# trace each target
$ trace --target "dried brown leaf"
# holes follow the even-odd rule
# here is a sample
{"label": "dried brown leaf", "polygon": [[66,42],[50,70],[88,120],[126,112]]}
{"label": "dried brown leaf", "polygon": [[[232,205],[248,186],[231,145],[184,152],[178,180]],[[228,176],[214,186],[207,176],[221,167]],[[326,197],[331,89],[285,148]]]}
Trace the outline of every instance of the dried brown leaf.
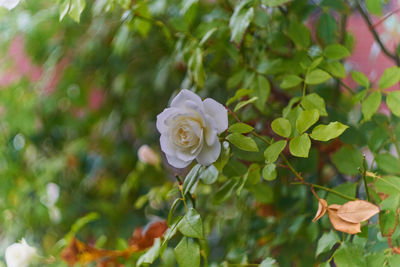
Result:
{"label": "dried brown leaf", "polygon": [[334,229],[335,229],[342,232],[350,234],[355,234],[361,232],[361,227],[360,223],[354,223],[346,221],[340,218],[337,214],[337,213],[341,206],[339,205],[333,204],[328,207],[328,215],[332,225],[333,225]]}
{"label": "dried brown leaf", "polygon": [[359,223],[368,219],[379,212],[380,211],[378,206],[376,206],[369,202],[362,200],[356,200],[354,201],[350,201],[341,206],[337,211],[337,216],[338,216],[342,219],[348,222],[357,223]]}
{"label": "dried brown leaf", "polygon": [[319,203],[318,208],[318,210],[313,220],[312,221],[314,222],[318,220],[323,217],[326,212],[327,208],[328,204],[327,206],[327,201],[323,199],[319,198],[321,199],[318,199]]}

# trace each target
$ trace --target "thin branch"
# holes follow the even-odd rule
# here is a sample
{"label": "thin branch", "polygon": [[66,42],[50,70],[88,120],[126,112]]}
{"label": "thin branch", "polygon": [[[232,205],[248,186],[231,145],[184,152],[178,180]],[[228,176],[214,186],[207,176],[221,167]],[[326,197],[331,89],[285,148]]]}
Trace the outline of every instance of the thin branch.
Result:
{"label": "thin branch", "polygon": [[397,55],[390,52],[388,50],[383,43],[374,27],[374,26],[369,16],[367,11],[365,9],[361,4],[359,0],[356,1],[357,8],[365,21],[371,33],[372,33],[375,40],[378,44],[385,55],[395,61],[396,65],[400,66],[400,60],[398,56]]}

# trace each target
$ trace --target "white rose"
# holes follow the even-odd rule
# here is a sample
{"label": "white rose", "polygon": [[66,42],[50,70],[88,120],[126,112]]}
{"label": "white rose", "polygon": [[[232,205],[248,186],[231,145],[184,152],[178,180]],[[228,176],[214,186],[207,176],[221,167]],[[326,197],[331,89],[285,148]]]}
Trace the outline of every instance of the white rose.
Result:
{"label": "white rose", "polygon": [[195,159],[201,164],[206,166],[211,164],[217,160],[221,150],[221,145],[218,139],[217,135],[226,130],[228,126],[228,120],[227,111],[225,107],[211,98],[207,98],[203,102],[200,97],[191,91],[184,89],[173,99],[170,106],[157,116],[157,129],[161,134],[160,141],[162,150],[166,155],[169,164],[177,168],[183,168],[189,165]]}
{"label": "white rose", "polygon": [[29,265],[36,256],[36,249],[33,247],[29,246],[25,240],[26,239],[22,239],[20,243],[15,243],[7,247],[5,254],[6,264],[7,262],[7,267],[28,267]]}
{"label": "white rose", "polygon": [[0,0],[0,6],[2,6],[10,10],[16,7],[20,1],[21,0]]}
{"label": "white rose", "polygon": [[152,165],[158,165],[160,162],[160,158],[157,153],[152,150],[148,145],[143,145],[139,148],[138,153],[138,157],[141,162],[146,163]]}

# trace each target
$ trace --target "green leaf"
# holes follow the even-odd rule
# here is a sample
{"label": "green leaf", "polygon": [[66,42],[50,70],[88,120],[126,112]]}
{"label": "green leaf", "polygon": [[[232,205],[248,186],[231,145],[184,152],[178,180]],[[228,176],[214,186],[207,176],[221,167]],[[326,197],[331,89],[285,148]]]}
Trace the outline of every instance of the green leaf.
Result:
{"label": "green leaf", "polygon": [[160,253],[161,247],[161,240],[160,238],[156,238],[152,247],[144,254],[138,259],[137,264],[138,267],[142,265],[143,264],[152,264],[158,257]]}
{"label": "green leaf", "polygon": [[232,194],[234,188],[238,183],[239,179],[238,181],[237,176],[235,180],[234,177],[231,178],[223,184],[215,194],[213,199],[213,203],[215,204],[219,204],[223,202],[229,198]]}
{"label": "green leaf", "polygon": [[363,74],[363,73],[357,71],[353,71],[352,70],[351,75],[354,81],[360,85],[366,87],[364,88],[369,88],[369,84],[370,85],[368,77]]}
{"label": "green leaf", "polygon": [[219,29],[215,27],[216,28],[213,28],[206,32],[203,36],[199,43],[200,46],[204,45],[209,39],[213,34],[214,33]]}
{"label": "green leaf", "polygon": [[391,195],[399,195],[400,193],[400,177],[394,176],[386,176],[376,180],[376,182],[374,184],[376,191],[379,192]]}
{"label": "green leaf", "polygon": [[[355,197],[356,194],[357,184],[356,184],[352,182],[347,182],[339,185],[333,188],[332,189],[345,195],[351,197]],[[339,196],[332,193],[328,193],[328,195],[326,199],[329,205],[334,204],[342,205],[349,201],[347,200],[349,199],[345,199]]]}
{"label": "green leaf", "polygon": [[261,176],[260,171],[260,167],[258,164],[254,163],[252,163],[249,167],[247,172],[245,175],[247,176],[246,180],[248,180],[249,184],[253,185],[257,184],[260,180]]}
{"label": "green leaf", "polygon": [[333,162],[340,172],[346,174],[355,175],[359,173],[358,169],[362,166],[363,157],[360,151],[354,149],[354,148],[346,146],[342,146],[340,149],[333,154],[332,159]]}
{"label": "green leaf", "polygon": [[277,174],[276,165],[273,163],[269,163],[263,168],[262,173],[262,175],[265,180],[270,181],[275,180],[277,176]]}
{"label": "green leaf", "polygon": [[239,133],[243,134],[244,133],[248,133],[254,130],[255,129],[251,126],[247,124],[243,123],[236,123],[232,125],[228,128],[229,133],[230,132],[235,133]]}
{"label": "green leaf", "polygon": [[[366,256],[366,260],[367,264],[368,267],[381,266],[385,266],[385,262],[386,258],[383,252],[384,251],[380,251],[380,252],[370,254]],[[399,262],[399,265],[395,265],[398,266],[400,265],[400,263]]]}
{"label": "green leaf", "polygon": [[366,263],[364,255],[364,252],[362,248],[354,244],[348,243],[344,243],[335,251],[334,256],[334,262],[335,262],[337,266],[344,267],[366,267]]}
{"label": "green leaf", "polygon": [[375,15],[380,16],[382,15],[382,11],[383,1],[381,0],[366,0],[365,3],[367,8],[370,13]]}
{"label": "green leaf", "polygon": [[277,263],[275,259],[269,257],[265,259],[260,263],[259,267],[272,267],[277,266]]}
{"label": "green leaf", "polygon": [[344,65],[339,61],[334,61],[332,62],[327,63],[323,66],[326,71],[327,71],[333,76],[339,78],[345,78],[346,76],[346,71]]}
{"label": "green leaf", "polygon": [[350,56],[350,53],[347,48],[342,45],[338,44],[333,44],[328,46],[324,49],[324,53],[326,57],[331,59],[338,60]]}
{"label": "green leaf", "polygon": [[198,175],[199,171],[202,166],[200,164],[196,164],[187,175],[183,183],[183,191],[185,195],[190,191],[191,191],[192,187],[197,183],[199,175],[198,177]]}
{"label": "green leaf", "polygon": [[96,212],[91,212],[80,218],[75,221],[71,227],[70,231],[64,236],[64,238],[67,242],[71,241],[69,240],[76,235],[80,229],[81,229],[86,225],[91,222],[96,220],[100,218],[100,215]]}
{"label": "green leaf", "polygon": [[226,138],[228,141],[237,147],[242,150],[253,152],[257,152],[258,150],[257,144],[255,142],[252,138],[248,137],[238,133],[233,133],[229,135]]}
{"label": "green leaf", "polygon": [[323,83],[331,78],[331,75],[325,71],[324,71],[320,69],[314,69],[308,73],[305,79],[305,83],[308,84],[314,85]]}
{"label": "green leaf", "polygon": [[238,5],[235,8],[229,24],[231,31],[231,41],[233,41],[236,45],[240,45],[242,39],[247,28],[253,19],[254,15],[254,10],[252,6],[252,1],[250,0],[246,0],[244,1],[240,1]]}
{"label": "green leaf", "polygon": [[315,93],[314,93],[306,95],[301,101],[301,104],[304,109],[309,110],[317,109],[319,112],[320,116],[326,116],[328,115],[326,110],[325,103],[324,99],[317,94]]}
{"label": "green leaf", "polygon": [[319,117],[319,113],[317,109],[313,109],[311,110],[306,110],[302,111],[296,121],[296,127],[297,131],[301,134],[308,130],[308,129],[318,121]]}
{"label": "green leaf", "polygon": [[[396,267],[400,266],[400,255],[398,254],[395,254],[391,255],[388,259],[388,266],[391,267]],[[383,264],[381,265],[373,265],[376,266],[384,266]]]}
{"label": "green leaf", "polygon": [[59,13],[60,11],[59,20],[62,21],[64,17],[68,14],[70,7],[70,0],[63,0],[60,4]]}
{"label": "green leaf", "polygon": [[398,226],[399,220],[399,216],[396,211],[388,210],[384,210],[379,213],[379,222],[381,233],[384,236],[392,236]]}
{"label": "green leaf", "polygon": [[318,241],[317,246],[316,252],[316,256],[320,255],[320,254],[331,250],[334,245],[338,242],[340,242],[340,240],[338,236],[335,231],[331,230],[330,232],[326,233],[324,233]]}
{"label": "green leaf", "polygon": [[372,116],[376,113],[379,108],[381,101],[382,96],[380,92],[379,91],[375,91],[366,98],[362,103],[362,112],[364,117],[367,121],[371,119]]}
{"label": "green leaf", "polygon": [[214,165],[220,173],[222,170],[228,162],[230,157],[230,147],[228,142],[226,141],[225,140],[222,144],[221,148],[221,152],[219,157],[215,163],[214,164]]}
{"label": "green leaf", "polygon": [[322,57],[318,57],[312,61],[309,67],[309,70],[311,70],[319,66],[324,60],[325,59],[321,56]]}
{"label": "green leaf", "polygon": [[390,210],[394,212],[396,212],[398,207],[399,207],[400,199],[400,194],[394,194],[390,195],[380,203],[381,209],[384,210]]}
{"label": "green leaf", "polygon": [[188,63],[189,73],[190,78],[200,87],[204,87],[204,82],[206,77],[203,64],[203,53],[202,49],[199,47],[195,49],[193,53],[189,59]]}
{"label": "green leaf", "polygon": [[247,100],[243,101],[242,101],[237,104],[234,109],[234,112],[236,112],[245,106],[256,101],[259,98],[257,97],[253,97]]}
{"label": "green leaf", "polygon": [[315,140],[322,141],[328,141],[337,137],[341,135],[341,134],[349,127],[339,122],[332,122],[327,125],[322,125],[322,124],[315,127],[310,135],[311,138]]}
{"label": "green leaf", "polygon": [[283,137],[287,137],[286,138],[290,136],[291,132],[292,131],[290,122],[287,119],[283,118],[278,118],[273,121],[272,120],[271,126],[272,130],[277,134]]}
{"label": "green leaf", "polygon": [[180,222],[178,226],[178,230],[185,236],[195,238],[203,238],[203,230],[202,221],[200,215],[194,208],[190,208],[188,212],[183,218]]}
{"label": "green leaf", "polygon": [[261,0],[262,4],[266,5],[268,7],[276,7],[292,1],[294,0]]}
{"label": "green leaf", "polygon": [[270,93],[270,84],[267,78],[262,75],[257,75],[257,78],[253,80],[253,86],[255,89],[252,95],[258,98],[256,100],[253,104],[261,111],[263,111],[266,105],[265,105]]}
{"label": "green leaf", "polygon": [[228,102],[227,100],[226,105],[229,105],[234,102],[245,96],[246,96],[252,93],[254,91],[251,89],[241,89],[237,90],[234,96],[228,99]]}
{"label": "green leaf", "polygon": [[251,190],[255,199],[259,202],[264,204],[268,204],[273,202],[274,198],[274,192],[271,187],[267,184],[265,183],[261,183],[251,187]]}
{"label": "green leaf", "polygon": [[335,43],[335,42],[337,38],[338,26],[336,21],[334,17],[331,15],[327,13],[323,13],[320,17],[317,24],[317,36],[325,45]]}
{"label": "green leaf", "polygon": [[213,165],[210,165],[210,166],[200,173],[199,179],[203,181],[204,184],[213,184],[218,178],[219,172],[217,168]]}
{"label": "green leaf", "polygon": [[303,80],[302,78],[296,75],[289,74],[284,76],[280,85],[281,88],[286,89],[294,87],[300,84]]}
{"label": "green leaf", "polygon": [[181,241],[179,243],[174,249],[175,257],[180,267],[200,267],[200,247],[198,243],[194,240],[190,238],[186,237],[183,237]]}
{"label": "green leaf", "polygon": [[379,88],[381,89],[385,89],[390,87],[394,85],[400,81],[400,68],[396,66],[389,68],[386,69],[380,78],[379,83]]}
{"label": "green leaf", "polygon": [[280,154],[286,146],[287,142],[286,140],[281,140],[272,144],[264,151],[264,155],[265,159],[268,163],[274,163],[278,158]]}
{"label": "green leaf", "polygon": [[386,102],[389,108],[393,114],[399,117],[400,117],[400,91],[392,91],[394,92],[389,92],[386,98]]}
{"label": "green leaf", "polygon": [[303,23],[296,21],[291,21],[291,22],[288,29],[288,34],[289,36],[296,45],[297,47],[306,48],[310,45],[311,35],[309,30]]}
{"label": "green leaf", "polygon": [[302,157],[307,158],[308,156],[311,145],[311,143],[310,139],[307,134],[303,134],[300,136],[298,136],[292,139],[289,144],[289,149],[292,155],[298,157]]}
{"label": "green leaf", "polygon": [[69,15],[72,19],[78,23],[80,22],[80,18],[81,14],[85,8],[86,4],[85,0],[70,0]]}
{"label": "green leaf", "polygon": [[375,156],[375,159],[377,164],[379,168],[380,169],[387,173],[392,174],[399,174],[400,172],[400,161],[395,157],[389,153],[385,153],[383,154],[379,154]]}

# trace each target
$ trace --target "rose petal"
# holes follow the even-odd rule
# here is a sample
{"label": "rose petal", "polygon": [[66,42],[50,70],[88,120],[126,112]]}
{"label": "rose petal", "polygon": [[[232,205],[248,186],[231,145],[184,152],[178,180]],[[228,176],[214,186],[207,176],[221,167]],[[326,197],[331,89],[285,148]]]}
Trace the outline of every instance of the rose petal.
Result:
{"label": "rose petal", "polygon": [[160,138],[160,140],[161,150],[166,154],[171,155],[175,155],[177,149],[174,144],[170,141],[169,136],[166,134],[162,134]]}
{"label": "rose petal", "polygon": [[156,124],[157,130],[162,134],[167,131],[168,127],[165,123],[166,120],[172,116],[174,116],[178,114],[182,114],[183,112],[182,110],[175,108],[166,108],[164,111],[157,115],[157,119]]}
{"label": "rose petal", "polygon": [[204,105],[204,108],[205,112],[213,118],[217,126],[217,130],[218,134],[224,131],[228,128],[228,117],[226,108],[222,105],[216,101],[210,98],[208,98],[203,101]]}
{"label": "rose petal", "polygon": [[189,100],[195,103],[196,106],[201,108],[202,110],[203,108],[203,103],[201,99],[198,95],[193,92],[186,89],[182,89],[178,94],[172,101],[171,103],[171,107],[182,108],[186,107],[185,106],[185,102]]}
{"label": "rose petal", "polygon": [[166,154],[166,156],[168,163],[172,166],[176,168],[184,168],[188,166],[191,162],[192,161],[183,161],[172,155],[170,155]]}
{"label": "rose petal", "polygon": [[202,149],[196,158],[199,163],[205,166],[211,165],[213,163],[218,159],[221,149],[221,144],[220,144],[217,139],[215,143],[210,146],[208,146],[205,142]]}
{"label": "rose petal", "polygon": [[196,158],[197,155],[193,154],[189,149],[189,151],[183,150],[177,150],[175,155],[176,155],[177,158],[183,161],[188,162],[186,161],[191,161]]}
{"label": "rose petal", "polygon": [[206,125],[205,138],[207,145],[211,146],[216,141],[217,137],[217,126],[214,120],[211,116],[207,115],[206,116]]}

